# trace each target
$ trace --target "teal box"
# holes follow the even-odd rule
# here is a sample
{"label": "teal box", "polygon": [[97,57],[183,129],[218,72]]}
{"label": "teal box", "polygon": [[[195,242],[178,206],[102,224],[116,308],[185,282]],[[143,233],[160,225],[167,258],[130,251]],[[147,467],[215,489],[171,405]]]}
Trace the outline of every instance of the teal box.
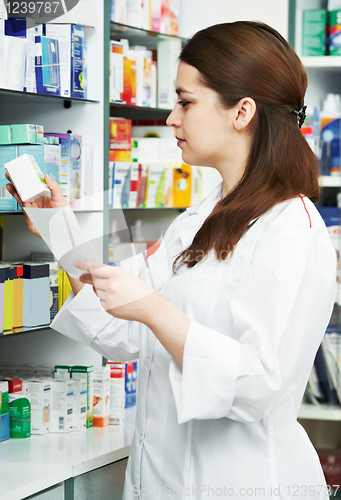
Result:
{"label": "teal box", "polygon": [[10,438],[10,422],[9,413],[3,413],[5,414],[1,414],[0,423],[0,442],[4,441]]}
{"label": "teal box", "polygon": [[302,48],[302,56],[326,56],[327,42],[328,11],[324,9],[308,9],[303,11]]}
{"label": "teal box", "polygon": [[15,124],[11,125],[12,137],[12,144],[36,144],[37,140],[36,135],[36,125],[32,124]]}
{"label": "teal box", "polygon": [[17,202],[10,194],[7,190],[5,186],[9,182],[5,175],[6,170],[5,169],[4,164],[9,162],[13,160],[17,157],[17,146],[11,145],[6,146],[0,146],[0,212],[17,211]]}
{"label": "teal box", "polygon": [[12,144],[12,137],[11,126],[9,125],[1,125],[0,128],[0,145],[8,145]]}

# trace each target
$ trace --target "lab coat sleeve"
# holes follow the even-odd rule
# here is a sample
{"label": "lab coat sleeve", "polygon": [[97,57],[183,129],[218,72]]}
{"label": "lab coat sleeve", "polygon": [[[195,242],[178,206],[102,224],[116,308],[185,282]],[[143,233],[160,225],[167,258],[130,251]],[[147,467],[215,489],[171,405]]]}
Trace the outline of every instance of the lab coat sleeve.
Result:
{"label": "lab coat sleeve", "polygon": [[225,417],[242,422],[256,422],[266,416],[276,404],[294,391],[303,378],[307,381],[315,356],[331,315],[335,294],[336,255],[328,235],[315,228],[300,229],[294,230],[280,230],[269,238],[264,235],[253,259],[242,270],[243,275],[231,299],[230,305],[233,322],[233,331],[218,331],[191,320],[185,343],[182,368],[171,358],[169,376],[177,410],[178,423],[183,423],[192,419],[212,419]]}
{"label": "lab coat sleeve", "polygon": [[104,356],[113,361],[127,361],[133,359],[139,351],[140,343],[140,324],[135,322],[122,320],[114,318],[103,309],[98,298],[90,285],[85,285],[82,289],[76,296],[71,292],[63,306],[51,324],[53,329],[74,340],[89,346]]}

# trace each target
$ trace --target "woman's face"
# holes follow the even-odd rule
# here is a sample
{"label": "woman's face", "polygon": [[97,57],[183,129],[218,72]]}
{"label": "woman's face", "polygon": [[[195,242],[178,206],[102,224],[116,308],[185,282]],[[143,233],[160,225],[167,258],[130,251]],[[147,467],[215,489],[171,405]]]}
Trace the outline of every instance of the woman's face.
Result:
{"label": "woman's face", "polygon": [[182,157],[184,162],[191,165],[216,167],[222,173],[220,166],[226,168],[226,164],[236,153],[233,139],[235,132],[233,125],[233,119],[235,115],[234,108],[228,110],[223,108],[220,103],[216,92],[202,84],[199,79],[199,73],[197,69],[183,62],[179,63],[176,83],[176,91],[178,95],[178,101],[167,120],[167,125],[174,127],[178,145],[182,151]]}

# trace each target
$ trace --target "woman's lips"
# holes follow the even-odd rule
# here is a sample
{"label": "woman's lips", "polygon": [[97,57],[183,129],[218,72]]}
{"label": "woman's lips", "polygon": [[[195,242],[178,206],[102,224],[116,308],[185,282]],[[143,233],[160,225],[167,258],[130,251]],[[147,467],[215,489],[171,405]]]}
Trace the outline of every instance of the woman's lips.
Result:
{"label": "woman's lips", "polygon": [[184,143],[187,141],[178,137],[176,137],[176,138],[178,142],[177,141],[177,146],[179,147]]}

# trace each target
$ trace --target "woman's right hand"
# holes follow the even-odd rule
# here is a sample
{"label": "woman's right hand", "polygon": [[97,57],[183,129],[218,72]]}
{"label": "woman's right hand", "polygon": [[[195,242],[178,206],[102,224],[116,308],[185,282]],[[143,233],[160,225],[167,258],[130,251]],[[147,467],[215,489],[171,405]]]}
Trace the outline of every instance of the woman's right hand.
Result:
{"label": "woman's right hand", "polygon": [[[6,187],[9,192],[16,200],[21,207],[25,215],[26,219],[26,223],[28,228],[31,232],[39,237],[41,237],[39,233],[34,225],[25,212],[25,207],[30,208],[60,208],[64,207],[68,205],[65,199],[57,182],[52,179],[46,174],[44,178],[47,186],[51,192],[51,196],[47,195],[40,198],[33,202],[23,202],[14,188],[13,184],[6,184]],[[10,181],[7,171],[5,174],[6,178]]]}

